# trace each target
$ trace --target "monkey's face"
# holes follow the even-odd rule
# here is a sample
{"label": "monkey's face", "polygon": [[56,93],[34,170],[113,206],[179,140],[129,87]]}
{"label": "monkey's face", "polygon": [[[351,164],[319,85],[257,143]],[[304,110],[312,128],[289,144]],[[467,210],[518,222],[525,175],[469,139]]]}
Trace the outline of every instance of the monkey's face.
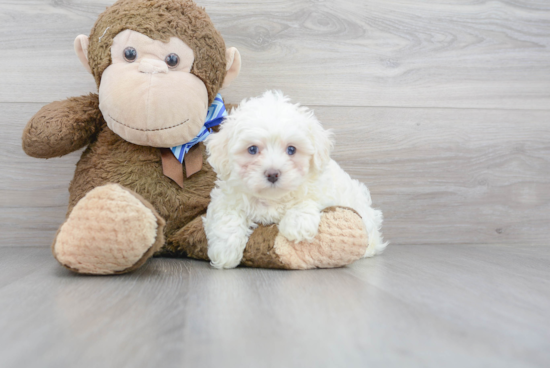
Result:
{"label": "monkey's face", "polygon": [[208,93],[203,81],[191,73],[195,57],[192,49],[179,38],[172,37],[168,43],[152,39],[140,33],[130,30],[126,30],[115,36],[111,49],[112,64],[103,71],[99,91],[100,109],[110,129],[129,142],[140,145],[159,147],[173,147],[190,141],[199,133],[204,123],[208,108]]}

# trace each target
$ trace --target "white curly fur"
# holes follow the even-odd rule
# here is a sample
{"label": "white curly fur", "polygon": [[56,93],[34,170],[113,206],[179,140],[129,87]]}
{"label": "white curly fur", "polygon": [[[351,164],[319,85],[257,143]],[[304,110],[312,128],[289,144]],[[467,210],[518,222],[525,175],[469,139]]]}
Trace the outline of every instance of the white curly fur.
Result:
{"label": "white curly fur", "polygon": [[[317,233],[322,209],[332,206],[343,206],[355,209],[361,216],[369,236],[369,245],[364,257],[381,253],[386,246],[381,237],[382,212],[372,208],[370,193],[365,185],[351,178],[330,156],[333,144],[331,132],[323,128],[310,109],[291,103],[280,91],[267,91],[262,96],[243,101],[228,117],[218,133],[209,136],[205,143],[209,154],[208,160],[218,175],[216,186],[211,193],[211,200],[204,222],[208,243],[208,253],[212,266],[219,268],[234,268],[241,262],[243,251],[250,235],[257,224],[278,224],[280,234],[292,241],[311,241]],[[266,173],[270,171],[280,171],[279,179],[274,183],[267,181]],[[248,152],[250,146],[258,146],[258,153],[253,155]],[[296,154],[289,155],[286,150],[290,145],[296,148]]]}

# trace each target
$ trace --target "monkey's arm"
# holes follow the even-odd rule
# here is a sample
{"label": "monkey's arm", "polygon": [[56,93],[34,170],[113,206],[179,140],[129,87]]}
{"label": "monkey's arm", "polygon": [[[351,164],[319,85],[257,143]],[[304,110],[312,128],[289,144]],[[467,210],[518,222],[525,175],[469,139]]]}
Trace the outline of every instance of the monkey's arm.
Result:
{"label": "monkey's arm", "polygon": [[22,140],[23,150],[30,156],[40,158],[51,158],[65,155],[88,145],[104,123],[99,107],[98,94],[90,94],[85,96],[73,97],[63,101],[56,101],[45,106],[36,113],[27,124],[24,130]]}

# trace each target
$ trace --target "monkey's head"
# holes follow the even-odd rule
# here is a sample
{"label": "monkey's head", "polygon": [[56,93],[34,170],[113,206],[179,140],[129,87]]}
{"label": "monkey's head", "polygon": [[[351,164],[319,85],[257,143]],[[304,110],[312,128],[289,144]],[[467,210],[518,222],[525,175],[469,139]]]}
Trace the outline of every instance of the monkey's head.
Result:
{"label": "monkey's head", "polygon": [[100,15],[89,36],[79,35],[75,41],[75,49],[81,62],[94,77],[99,89],[100,109],[110,129],[126,140],[134,144],[158,147],[171,147],[188,142],[199,133],[204,123],[209,106],[220,89],[226,86],[239,75],[240,67],[240,53],[234,48],[226,49],[223,39],[204,10],[190,0],[119,0]]}

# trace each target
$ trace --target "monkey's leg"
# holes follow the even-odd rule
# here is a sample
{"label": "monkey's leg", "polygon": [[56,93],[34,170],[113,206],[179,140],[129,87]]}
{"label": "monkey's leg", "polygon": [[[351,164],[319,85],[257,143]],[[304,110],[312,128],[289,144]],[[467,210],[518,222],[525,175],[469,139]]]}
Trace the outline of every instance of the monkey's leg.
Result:
{"label": "monkey's leg", "polygon": [[[319,233],[311,243],[306,241],[297,243],[290,242],[278,233],[278,226],[259,226],[252,234],[245,249],[241,265],[252,267],[288,269],[301,269],[342,267],[362,258],[368,246],[368,237],[360,216],[351,209],[339,207],[332,207],[324,210],[319,229]],[[190,257],[207,260],[207,242],[201,218],[196,218],[191,222],[167,240],[166,250],[170,253],[185,254]]]}
{"label": "monkey's leg", "polygon": [[72,271],[84,274],[117,274],[129,272],[136,269],[145,263],[164,243],[163,231],[165,222],[158,214],[151,204],[134,192],[117,184],[109,184],[97,187],[88,193],[76,204],[59,230],[52,245],[52,250],[55,257],[61,264]]}

